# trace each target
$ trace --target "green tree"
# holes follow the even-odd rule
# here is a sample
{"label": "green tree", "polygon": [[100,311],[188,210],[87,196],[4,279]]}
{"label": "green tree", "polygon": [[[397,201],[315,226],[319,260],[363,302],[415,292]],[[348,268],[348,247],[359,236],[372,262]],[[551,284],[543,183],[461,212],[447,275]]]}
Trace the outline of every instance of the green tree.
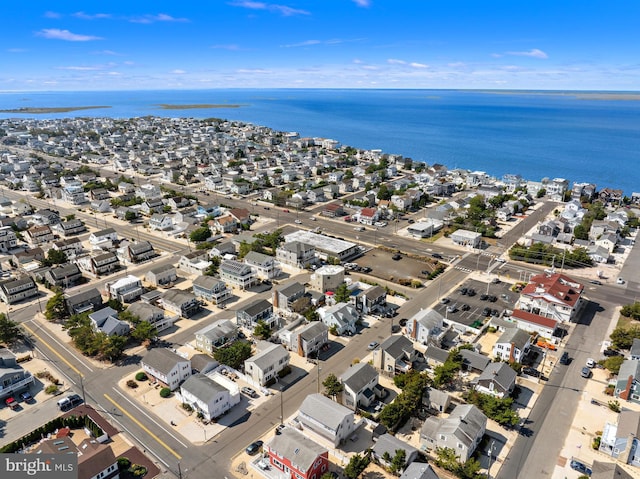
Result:
{"label": "green tree", "polygon": [[18,323],[13,321],[3,313],[0,313],[0,343],[7,345],[11,345],[18,339],[23,336],[21,327]]}
{"label": "green tree", "polygon": [[245,341],[237,341],[227,347],[219,349],[214,352],[214,359],[215,359],[222,364],[229,366],[235,369],[239,369],[244,363],[244,361],[250,357],[252,352],[251,344]]}
{"label": "green tree", "polygon": [[406,461],[406,451],[403,449],[397,449],[394,456],[391,461],[390,468],[392,473],[396,474],[400,472],[404,469]]}
{"label": "green tree", "polygon": [[63,319],[67,317],[67,310],[65,302],[64,295],[61,289],[57,289],[54,294],[47,302],[45,310],[45,316],[47,320],[52,321],[59,320]]}
{"label": "green tree", "polygon": [[389,190],[389,189],[386,184],[381,184],[378,190],[377,197],[377,199],[382,200],[390,200],[393,193],[393,191]]}
{"label": "green tree", "polygon": [[264,340],[268,339],[271,335],[272,331],[268,324],[264,320],[259,320],[256,325],[253,332],[254,336]]}
{"label": "green tree", "polygon": [[49,266],[66,263],[68,260],[66,253],[64,251],[58,250],[51,248],[47,253],[46,259],[43,260],[42,263],[45,266]]}
{"label": "green tree", "polygon": [[125,310],[124,306],[120,300],[113,298],[112,298],[108,300],[107,305],[109,307],[110,307],[120,313],[121,312]]}
{"label": "green tree", "polygon": [[216,256],[210,260],[210,264],[204,272],[205,275],[210,276],[215,276],[218,272],[221,261],[219,257]]}
{"label": "green tree", "polygon": [[347,303],[349,300],[350,296],[350,292],[346,283],[341,283],[336,289],[334,293],[334,298],[337,303]]}
{"label": "green tree", "polygon": [[617,349],[630,349],[632,345],[634,339],[640,339],[640,327],[634,326],[629,328],[619,327],[614,329],[610,335],[610,338],[612,342],[612,346]]}
{"label": "green tree", "polygon": [[137,217],[137,215],[135,211],[131,210],[127,210],[125,213],[125,217],[124,215],[125,220],[130,222],[135,220]]}
{"label": "green tree", "polygon": [[[101,341],[100,342],[100,349],[99,353],[102,358],[107,359],[112,362],[120,358],[127,344],[128,338],[124,336],[112,335],[113,336],[108,336]],[[97,336],[100,336],[105,333],[97,333]]]}
{"label": "green tree", "polygon": [[615,356],[606,358],[603,362],[604,367],[612,373],[614,374],[618,374],[620,368],[625,359],[623,355]]}
{"label": "green tree", "polygon": [[139,316],[132,313],[131,313],[128,309],[123,311],[118,314],[118,319],[125,321],[134,326],[140,323],[140,318]]}
{"label": "green tree", "polygon": [[356,479],[364,470],[368,465],[370,461],[369,456],[362,456],[359,454],[355,454],[350,460],[344,470],[344,475],[349,479]]}
{"label": "green tree", "polygon": [[131,337],[136,340],[142,342],[149,341],[154,338],[157,334],[157,328],[148,321],[141,321],[136,324],[134,329],[131,333]]}
{"label": "green tree", "polygon": [[621,309],[620,314],[626,317],[631,318],[635,320],[640,320],[640,302],[635,302],[633,303],[624,305]]}
{"label": "green tree", "polygon": [[325,395],[330,397],[334,397],[340,394],[344,390],[344,386],[338,379],[334,373],[330,373],[322,383],[322,384],[325,389]]}
{"label": "green tree", "polygon": [[205,241],[213,235],[211,231],[208,227],[204,226],[193,230],[188,238],[195,243]]}

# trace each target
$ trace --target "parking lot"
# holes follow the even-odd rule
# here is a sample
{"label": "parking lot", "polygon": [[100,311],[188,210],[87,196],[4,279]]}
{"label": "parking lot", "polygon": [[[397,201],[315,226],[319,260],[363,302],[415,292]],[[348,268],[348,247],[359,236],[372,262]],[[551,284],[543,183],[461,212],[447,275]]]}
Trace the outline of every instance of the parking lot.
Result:
{"label": "parking lot", "polygon": [[511,283],[507,283],[494,277],[489,283],[473,279],[469,279],[441,299],[440,303],[432,307],[448,320],[467,326],[478,328],[487,316],[500,317],[505,310],[513,311],[518,295],[510,290]]}
{"label": "parking lot", "polygon": [[396,260],[392,259],[394,253],[376,248],[367,252],[355,262],[362,267],[370,268],[372,270],[367,274],[383,279],[396,282],[400,279],[415,279],[426,280],[426,275],[433,270],[433,264],[424,262],[401,255],[401,259]]}

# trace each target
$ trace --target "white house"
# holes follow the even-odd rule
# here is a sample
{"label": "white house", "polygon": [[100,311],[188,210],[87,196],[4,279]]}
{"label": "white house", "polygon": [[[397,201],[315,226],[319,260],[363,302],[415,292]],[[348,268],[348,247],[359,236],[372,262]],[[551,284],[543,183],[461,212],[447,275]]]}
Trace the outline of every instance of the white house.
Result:
{"label": "white house", "polygon": [[197,413],[201,413],[205,420],[209,421],[213,419],[221,416],[241,401],[239,389],[236,383],[222,375],[215,373],[210,376],[198,373],[187,378],[180,387],[180,392],[184,403],[189,404]]}
{"label": "white house", "polygon": [[311,394],[306,397],[300,407],[296,420],[303,430],[308,429],[325,439],[335,447],[346,441],[357,428],[353,411],[321,394]]}
{"label": "white house", "polygon": [[184,358],[168,349],[162,348],[154,348],[149,351],[141,361],[142,369],[150,376],[172,390],[176,390],[183,381],[190,377],[192,372],[190,360]]}
{"label": "white house", "polygon": [[356,322],[358,321],[359,317],[357,310],[353,305],[346,303],[338,303],[333,306],[321,308],[317,310],[321,320],[330,330],[333,326],[339,335],[356,333]]}
{"label": "white house", "polygon": [[406,334],[413,340],[425,345],[431,344],[440,345],[443,336],[450,329],[444,327],[444,318],[440,313],[430,308],[419,310],[412,318],[407,321],[406,328]]}
{"label": "white house", "polygon": [[257,384],[264,386],[278,378],[277,374],[288,366],[290,357],[288,352],[282,345],[270,343],[265,341],[260,341],[256,346],[258,353],[245,361],[245,373]]}

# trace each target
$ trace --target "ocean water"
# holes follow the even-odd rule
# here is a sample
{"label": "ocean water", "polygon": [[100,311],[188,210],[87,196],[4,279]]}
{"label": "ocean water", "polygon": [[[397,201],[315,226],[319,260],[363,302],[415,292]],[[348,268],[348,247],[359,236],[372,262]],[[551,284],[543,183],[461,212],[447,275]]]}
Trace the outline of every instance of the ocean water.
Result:
{"label": "ocean water", "polygon": [[[498,92],[431,90],[309,90],[284,89],[254,90],[237,89],[233,90],[187,90],[153,91],[0,93],[0,109],[102,105],[111,107],[47,115],[0,113],[0,118],[51,118],[101,116],[123,118],[151,115],[167,117],[222,118],[252,123],[283,131],[296,131],[302,135],[331,138],[356,148],[377,149],[431,164],[440,163],[448,167],[483,171],[498,177],[508,173],[520,175],[527,179],[564,178],[572,182],[593,182],[599,187],[621,188],[627,195],[640,190],[640,101],[625,99],[606,99],[559,92]],[[241,105],[236,108],[165,110],[159,104],[192,104]]]}

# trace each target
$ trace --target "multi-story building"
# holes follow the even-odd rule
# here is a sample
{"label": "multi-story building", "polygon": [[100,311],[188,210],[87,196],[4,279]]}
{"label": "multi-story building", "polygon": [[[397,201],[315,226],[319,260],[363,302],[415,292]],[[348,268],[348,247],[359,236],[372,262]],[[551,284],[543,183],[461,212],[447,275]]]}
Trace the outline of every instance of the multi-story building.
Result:
{"label": "multi-story building", "polygon": [[223,303],[232,296],[232,292],[227,286],[225,282],[217,278],[210,276],[198,276],[193,281],[193,286],[192,290],[194,295],[198,298],[217,304],[221,304]]}
{"label": "multi-story building", "polygon": [[258,282],[258,280],[255,273],[249,265],[235,260],[226,260],[221,263],[219,270],[220,278],[227,283],[237,287],[243,290],[252,286]]}
{"label": "multi-story building", "polygon": [[521,292],[517,307],[523,310],[564,323],[575,321],[584,304],[582,297],[584,285],[563,274],[555,273],[553,274],[542,274],[531,277],[530,281]]}
{"label": "multi-story building", "polygon": [[0,282],[0,299],[8,304],[12,304],[28,298],[36,296],[39,294],[37,286],[31,277],[22,277],[24,278],[12,279]]}
{"label": "multi-story building", "polygon": [[110,297],[118,300],[122,302],[132,302],[141,296],[144,291],[142,287],[142,283],[138,277],[131,275],[126,276],[126,277],[119,279],[112,283],[107,283]]}
{"label": "multi-story building", "polygon": [[11,226],[4,226],[0,228],[0,252],[5,253],[12,249],[16,247],[17,241],[16,235]]}

